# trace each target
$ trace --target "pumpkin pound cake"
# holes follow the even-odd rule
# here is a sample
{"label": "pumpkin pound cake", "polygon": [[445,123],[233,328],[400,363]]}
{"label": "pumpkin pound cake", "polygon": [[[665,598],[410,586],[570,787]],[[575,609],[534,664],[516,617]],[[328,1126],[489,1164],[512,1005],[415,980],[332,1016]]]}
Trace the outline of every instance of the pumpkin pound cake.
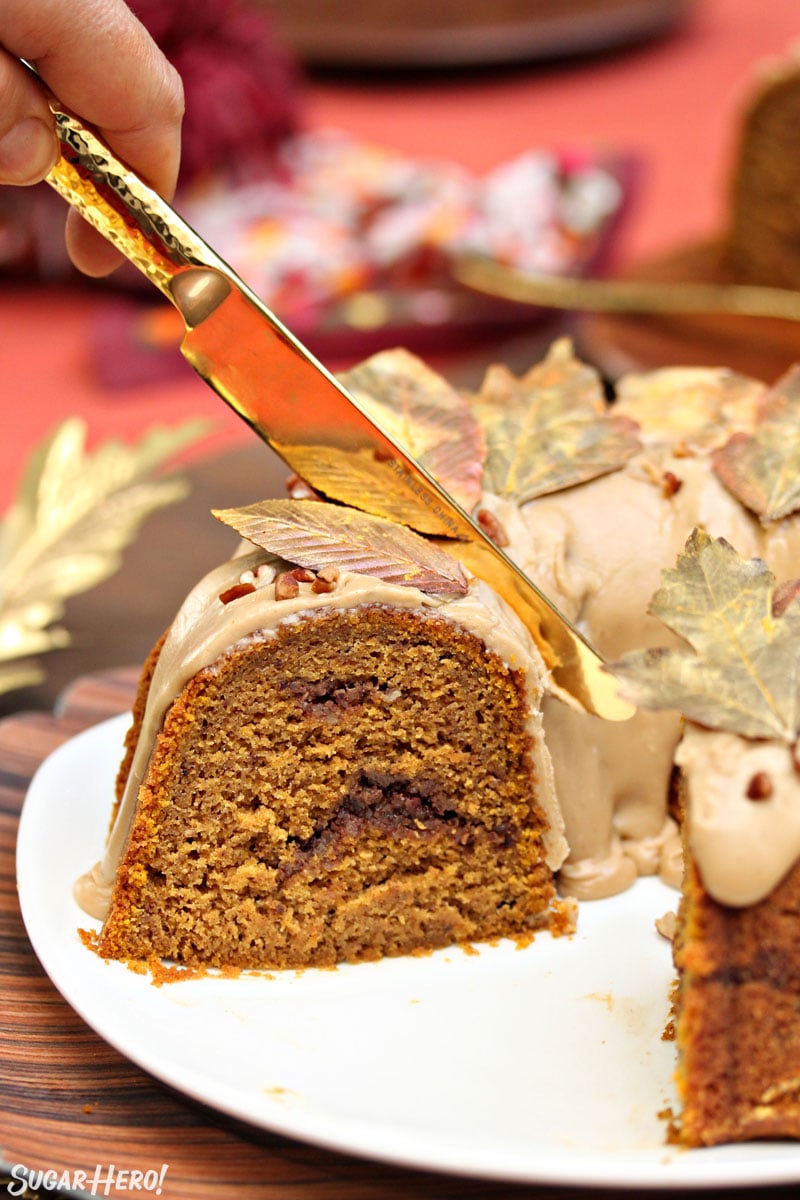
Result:
{"label": "pumpkin pound cake", "polygon": [[[144,673],[119,785],[121,796],[105,858],[77,887],[83,907],[105,917],[97,948],[103,956],[219,967],[275,968],[330,965],[507,936],[519,939],[548,924],[555,911],[553,871],[565,853],[556,814],[544,812],[552,788],[538,711],[544,670],[526,630],[481,582],[463,576],[459,565],[426,542],[424,558],[447,566],[417,587],[332,568],[316,571],[258,552],[237,558],[198,584]],[[341,516],[342,508],[288,500],[272,502],[274,512]],[[351,521],[386,525],[389,538],[418,536],[353,512]]]}

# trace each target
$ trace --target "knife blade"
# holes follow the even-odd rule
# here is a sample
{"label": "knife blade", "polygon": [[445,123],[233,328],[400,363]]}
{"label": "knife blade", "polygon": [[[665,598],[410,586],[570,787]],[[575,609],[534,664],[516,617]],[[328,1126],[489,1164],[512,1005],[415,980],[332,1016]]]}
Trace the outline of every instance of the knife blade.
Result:
{"label": "knife blade", "polygon": [[399,442],[381,428],[363,407],[172,208],[111,152],[97,134],[49,95],[61,146],[61,156],[46,181],[130,260],[177,309],[186,324],[180,350],[197,373],[314,489],[331,499],[410,525],[420,532],[448,539],[447,549],[476,575],[489,583],[517,612],[542,652],[558,689],[588,712],[610,720],[626,720],[634,709],[617,695],[615,681],[603,669],[602,659],[579,631]]}

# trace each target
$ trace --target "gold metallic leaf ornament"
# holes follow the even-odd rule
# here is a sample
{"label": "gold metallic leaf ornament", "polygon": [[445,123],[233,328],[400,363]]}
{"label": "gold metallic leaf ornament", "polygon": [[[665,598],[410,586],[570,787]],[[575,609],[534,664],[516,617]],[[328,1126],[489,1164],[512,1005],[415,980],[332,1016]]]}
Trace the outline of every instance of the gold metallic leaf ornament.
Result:
{"label": "gold metallic leaf ornament", "polygon": [[794,746],[800,731],[800,596],[795,589],[776,589],[776,580],[761,559],[743,560],[724,539],[714,539],[701,530],[694,530],[675,568],[662,573],[662,584],[649,609],[689,644],[690,649],[655,649],[633,652],[605,668],[621,682],[621,693],[638,706],[654,709],[674,709],[698,724],[752,738],[771,738]]}
{"label": "gold metallic leaf ornament", "polygon": [[184,497],[188,486],[178,478],[152,478],[152,473],[170,458],[208,432],[208,423],[194,420],[174,429],[155,428],[133,447],[110,439],[89,453],[85,452],[86,424],[76,417],[64,421],[34,452],[23,475],[15,500],[0,523],[0,693],[39,682],[44,672],[29,658],[69,644],[69,633],[59,625],[67,598],[92,588],[118,570],[123,549],[133,541],[143,521],[155,511]]}
{"label": "gold metallic leaf ornament", "polygon": [[519,379],[504,367],[491,367],[473,406],[486,435],[485,489],[521,504],[616,470],[641,449],[637,425],[626,417],[618,417],[609,412],[597,372],[574,357],[568,340],[556,341],[545,360]]}
{"label": "gold metallic leaf ornament", "polygon": [[482,492],[483,434],[466,397],[413,354],[397,348],[377,354],[341,376],[342,382],[361,402],[373,418],[423,466],[469,512],[480,502]]}
{"label": "gold metallic leaf ornament", "polygon": [[764,396],[758,406],[755,427],[751,433],[735,433],[724,446],[716,451],[712,459],[715,472],[725,485],[742,503],[766,522],[778,520],[800,509],[800,367],[794,366]]}
{"label": "gold metallic leaf ornament", "polygon": [[236,530],[242,537],[296,565],[316,571],[333,566],[434,594],[464,594],[467,590],[467,580],[458,562],[429,541],[405,527],[384,519],[349,508],[310,501],[268,500],[245,507],[213,511],[216,517]]}

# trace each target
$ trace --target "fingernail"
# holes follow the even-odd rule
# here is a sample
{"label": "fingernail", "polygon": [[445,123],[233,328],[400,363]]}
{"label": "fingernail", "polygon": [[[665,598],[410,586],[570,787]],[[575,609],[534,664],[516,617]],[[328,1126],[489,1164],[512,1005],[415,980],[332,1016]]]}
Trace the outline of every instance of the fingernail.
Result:
{"label": "fingernail", "polygon": [[57,161],[59,150],[57,138],[52,128],[38,117],[28,117],[17,123],[0,140],[0,182],[19,185],[32,184],[42,180]]}

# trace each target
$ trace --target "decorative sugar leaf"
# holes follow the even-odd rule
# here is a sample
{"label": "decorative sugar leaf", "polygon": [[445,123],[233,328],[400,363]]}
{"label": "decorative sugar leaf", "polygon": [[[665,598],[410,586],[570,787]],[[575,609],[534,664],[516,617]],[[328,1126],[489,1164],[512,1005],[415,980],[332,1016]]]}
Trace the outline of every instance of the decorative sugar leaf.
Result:
{"label": "decorative sugar leaf", "polygon": [[758,407],[755,427],[752,433],[735,432],[725,445],[713,453],[712,464],[718,477],[739,500],[765,522],[777,520],[800,509],[800,367],[794,366],[763,397]]}
{"label": "decorative sugar leaf", "polygon": [[420,360],[405,350],[392,350],[377,354],[340,377],[342,381],[381,426],[447,490],[468,512],[480,501],[484,451],[483,434],[466,398]]}
{"label": "decorative sugar leaf", "polygon": [[287,455],[297,475],[314,490],[353,508],[406,525],[423,533],[445,536],[453,534],[452,522],[443,518],[440,505],[431,505],[421,498],[414,478],[409,478],[395,458],[384,458],[367,448],[346,449],[330,446],[286,446]]}
{"label": "decorative sugar leaf", "polygon": [[487,445],[484,485],[487,490],[522,504],[539,496],[560,490],[618,469],[641,448],[636,423],[609,412],[597,372],[574,357],[569,341],[562,340],[554,344],[545,360],[519,380],[503,367],[491,368],[473,405],[486,436]]}
{"label": "decorative sugar leaf", "polygon": [[213,515],[236,530],[242,537],[298,566],[317,571],[332,566],[379,578],[387,582],[414,587],[431,594],[464,594],[467,590],[467,581],[459,564],[435,545],[403,526],[350,508],[309,501],[268,500],[245,507],[214,511]]}
{"label": "decorative sugar leaf", "polygon": [[800,596],[796,590],[775,588],[775,580],[761,559],[743,560],[724,539],[713,539],[701,530],[693,531],[675,568],[663,573],[662,584],[649,609],[689,644],[694,652],[677,648],[632,652],[607,668],[621,683],[625,697],[646,708],[675,709],[699,724],[753,738],[776,738],[794,745],[800,730]]}
{"label": "decorative sugar leaf", "polygon": [[688,367],[669,367],[625,376],[615,385],[614,413],[631,419],[642,426],[641,441],[646,442],[669,442],[680,445],[687,451],[711,450],[723,444],[732,431],[751,432],[755,424],[757,403],[764,391],[764,384],[724,368]]}
{"label": "decorative sugar leaf", "polygon": [[[100,583],[119,567],[123,550],[132,541],[145,517],[186,495],[186,485],[177,478],[150,478],[151,472],[208,432],[207,421],[191,421],[173,429],[154,429],[133,446],[109,440],[87,454],[85,450],[86,425],[76,418],[65,421],[30,456],[14,501],[0,523],[0,661],[6,662],[68,645],[69,637],[65,629],[51,627],[63,616],[65,599]],[[4,669],[0,690],[18,686],[15,680],[33,678],[34,668]]]}

